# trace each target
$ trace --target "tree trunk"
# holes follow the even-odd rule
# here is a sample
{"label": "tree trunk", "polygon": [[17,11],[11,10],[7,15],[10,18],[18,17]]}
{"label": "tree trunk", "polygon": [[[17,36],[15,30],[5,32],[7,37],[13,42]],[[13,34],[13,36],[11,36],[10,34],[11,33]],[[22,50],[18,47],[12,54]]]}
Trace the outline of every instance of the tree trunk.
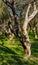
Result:
{"label": "tree trunk", "polygon": [[29,4],[27,10],[24,23],[23,27],[24,33],[24,34],[26,37],[27,38],[25,43],[24,43],[26,47],[26,51],[25,49],[27,55],[30,56],[31,54],[31,49],[30,51],[31,44],[30,43],[28,34],[27,29],[28,23],[34,18],[38,11],[36,8],[36,3],[34,1],[34,9],[33,13],[29,16],[28,16],[31,5],[32,4]]}

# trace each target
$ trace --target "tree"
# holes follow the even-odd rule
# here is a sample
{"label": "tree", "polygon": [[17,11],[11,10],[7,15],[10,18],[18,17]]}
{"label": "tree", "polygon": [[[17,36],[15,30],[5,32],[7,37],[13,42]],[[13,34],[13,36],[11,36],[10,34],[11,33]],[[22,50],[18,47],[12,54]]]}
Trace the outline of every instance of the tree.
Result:
{"label": "tree", "polygon": [[[14,28],[12,28],[10,20],[8,24],[8,25],[10,29],[11,32],[15,34],[15,35],[19,37],[20,41],[21,42],[24,49],[27,55],[30,56],[31,54],[31,49],[30,51],[31,44],[30,44],[28,35],[27,30],[27,26],[30,21],[34,18],[38,11],[36,7],[36,3],[35,0],[30,3],[30,4],[25,4],[29,6],[28,7],[26,13],[25,20],[23,26],[23,32],[22,34],[19,28],[18,21],[19,17],[17,13],[16,12],[16,2],[17,1],[13,0],[13,2],[11,3],[6,0],[2,0],[7,6],[11,8],[12,12],[11,16],[14,17],[14,21],[15,25],[14,23]],[[31,7],[31,5],[33,2],[34,9],[33,13],[29,16],[28,17],[29,11],[29,10]]]}

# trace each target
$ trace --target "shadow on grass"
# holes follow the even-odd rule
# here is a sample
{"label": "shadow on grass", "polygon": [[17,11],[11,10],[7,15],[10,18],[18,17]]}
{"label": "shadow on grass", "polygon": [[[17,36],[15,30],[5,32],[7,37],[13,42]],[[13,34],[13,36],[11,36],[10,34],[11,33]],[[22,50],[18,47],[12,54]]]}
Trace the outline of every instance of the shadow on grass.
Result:
{"label": "shadow on grass", "polygon": [[38,40],[36,41],[36,39],[34,43],[33,41],[31,48],[32,48],[32,55],[38,57]]}
{"label": "shadow on grass", "polygon": [[[31,60],[26,61],[23,57],[18,55],[16,52],[5,46],[0,45],[0,65],[36,65],[37,62],[35,61],[29,61]],[[34,42],[32,45],[32,49],[33,53],[37,53],[33,50],[33,48],[36,49],[34,48],[38,49],[37,47],[38,43],[37,46]],[[18,53],[19,53],[19,52],[18,51]],[[38,65],[38,64],[37,63],[37,65]]]}
{"label": "shadow on grass", "polygon": [[26,62],[26,64],[23,60],[23,57],[21,57],[14,51],[13,51],[7,47],[0,45],[0,65],[23,65],[27,64],[25,65],[29,64]]}
{"label": "shadow on grass", "polygon": [[5,53],[15,54],[16,54],[16,53],[7,47],[5,46],[0,45],[0,50],[7,52]]}

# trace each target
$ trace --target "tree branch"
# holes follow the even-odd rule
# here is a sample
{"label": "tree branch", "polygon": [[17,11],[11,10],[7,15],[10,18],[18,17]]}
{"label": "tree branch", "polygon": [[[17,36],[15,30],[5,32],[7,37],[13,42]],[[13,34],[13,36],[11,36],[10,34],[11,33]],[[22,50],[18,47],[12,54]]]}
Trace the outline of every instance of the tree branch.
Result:
{"label": "tree branch", "polygon": [[25,29],[26,30],[28,22],[28,15],[31,5],[32,4],[29,4],[26,12],[25,20],[23,26],[23,31]]}
{"label": "tree branch", "polygon": [[23,28],[24,29],[26,30],[27,28],[28,23],[35,17],[38,12],[37,8],[36,10],[36,5],[34,1],[34,9],[33,13],[29,16],[28,16],[31,5],[32,4],[29,4],[27,10],[24,23]]}
{"label": "tree branch", "polygon": [[34,2],[34,9],[33,13],[29,16],[28,21],[28,22],[32,20],[36,15],[38,12],[37,8],[36,7],[36,2]]}
{"label": "tree branch", "polygon": [[12,8],[11,3],[6,0],[2,0],[5,4],[11,8]]}
{"label": "tree branch", "polygon": [[29,22],[35,17],[38,12],[38,10],[35,11],[29,16],[28,21]]}

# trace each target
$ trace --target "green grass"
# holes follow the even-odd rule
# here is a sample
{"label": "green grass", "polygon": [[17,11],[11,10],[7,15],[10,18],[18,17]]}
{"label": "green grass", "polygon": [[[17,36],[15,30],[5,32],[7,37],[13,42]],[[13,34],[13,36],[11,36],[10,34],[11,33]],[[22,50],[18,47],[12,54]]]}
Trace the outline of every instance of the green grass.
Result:
{"label": "green grass", "polygon": [[11,41],[7,38],[3,36],[0,35],[0,65],[38,65],[38,39],[36,40],[33,38],[31,34],[29,34],[30,36],[29,35],[31,42],[31,48],[32,54],[30,58],[28,60],[24,58],[24,50],[18,38],[14,37],[13,41]]}

